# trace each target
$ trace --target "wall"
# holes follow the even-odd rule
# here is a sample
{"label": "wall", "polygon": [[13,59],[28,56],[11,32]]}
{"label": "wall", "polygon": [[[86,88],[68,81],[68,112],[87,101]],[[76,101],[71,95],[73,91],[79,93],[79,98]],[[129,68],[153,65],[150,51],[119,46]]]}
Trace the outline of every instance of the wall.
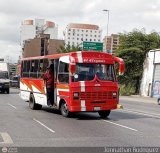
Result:
{"label": "wall", "polygon": [[36,39],[31,39],[27,41],[26,42],[24,47],[23,56],[23,57],[27,57],[40,56],[41,50],[41,39],[39,38],[34,38]]}
{"label": "wall", "polygon": [[[24,47],[23,56],[24,58],[27,57],[41,56],[41,38],[36,38],[34,39],[30,39],[28,42],[27,40]],[[51,39],[45,39],[45,46],[46,54],[50,55],[51,54],[55,54],[57,53],[57,49],[61,46],[64,46],[64,42],[63,40]]]}
{"label": "wall", "polygon": [[57,50],[60,46],[64,46],[64,40],[50,39],[49,38],[48,52],[49,56],[50,54],[54,54],[57,53]]}
{"label": "wall", "polygon": [[[151,96],[155,97],[160,96],[160,95],[155,96],[157,95],[154,93],[158,93],[157,90],[160,90],[160,83],[156,83],[159,82],[160,82],[160,78],[155,78],[155,68],[158,63],[159,66],[160,62],[160,50],[158,49],[154,50],[149,51],[149,52],[146,57],[143,68],[143,74],[141,82],[140,90],[140,94],[143,96]],[[159,92],[160,94],[160,91]]]}

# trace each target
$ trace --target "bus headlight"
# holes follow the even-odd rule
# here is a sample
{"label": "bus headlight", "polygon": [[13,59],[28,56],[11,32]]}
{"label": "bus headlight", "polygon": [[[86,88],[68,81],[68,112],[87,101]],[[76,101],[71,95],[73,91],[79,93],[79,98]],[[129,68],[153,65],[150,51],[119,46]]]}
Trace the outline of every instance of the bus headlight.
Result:
{"label": "bus headlight", "polygon": [[79,99],[79,93],[78,92],[74,92],[73,95],[73,99]]}
{"label": "bus headlight", "polygon": [[113,92],[112,94],[113,98],[117,98],[117,92]]}

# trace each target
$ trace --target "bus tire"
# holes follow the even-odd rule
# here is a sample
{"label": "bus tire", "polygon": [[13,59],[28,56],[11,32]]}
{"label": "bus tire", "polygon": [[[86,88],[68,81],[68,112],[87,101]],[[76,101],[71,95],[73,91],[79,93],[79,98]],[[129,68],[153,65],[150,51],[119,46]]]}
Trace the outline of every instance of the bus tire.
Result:
{"label": "bus tire", "polygon": [[109,110],[105,111],[100,111],[98,112],[100,117],[104,119],[105,118],[107,118],[110,114],[111,111]]}
{"label": "bus tire", "polygon": [[42,107],[42,105],[38,104],[35,103],[35,99],[32,93],[30,96],[29,103],[29,107],[33,110],[40,110]]}
{"label": "bus tire", "polygon": [[61,115],[65,117],[69,117],[70,115],[70,114],[67,103],[66,102],[62,102],[60,106]]}

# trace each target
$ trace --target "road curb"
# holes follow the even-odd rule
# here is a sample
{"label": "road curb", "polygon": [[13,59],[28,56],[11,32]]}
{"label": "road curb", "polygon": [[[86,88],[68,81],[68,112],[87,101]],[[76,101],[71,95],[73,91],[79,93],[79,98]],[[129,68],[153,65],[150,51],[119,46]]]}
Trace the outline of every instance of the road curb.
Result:
{"label": "road curb", "polygon": [[140,102],[147,103],[157,104],[157,99],[155,98],[148,97],[136,96],[132,95],[134,96],[120,96],[120,100],[123,101],[125,100],[130,101]]}

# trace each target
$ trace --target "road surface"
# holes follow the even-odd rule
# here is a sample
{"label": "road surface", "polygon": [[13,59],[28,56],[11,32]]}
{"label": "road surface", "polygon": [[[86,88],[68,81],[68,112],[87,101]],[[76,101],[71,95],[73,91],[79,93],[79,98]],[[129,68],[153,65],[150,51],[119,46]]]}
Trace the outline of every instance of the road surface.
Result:
{"label": "road surface", "polygon": [[20,99],[18,89],[11,89],[11,94],[0,94],[0,146],[2,147],[6,146],[17,147],[115,147],[113,146],[122,147],[140,146],[147,147],[155,147],[160,146],[160,106],[153,103],[149,103],[134,101],[134,97],[132,100],[127,100],[120,97],[120,103],[124,105],[124,109],[115,110],[111,112],[109,118],[105,119],[100,119],[98,113],[79,113],[75,114],[72,118],[66,118],[60,115],[59,111],[44,107],[42,110],[32,110],[28,108],[28,103]]}

